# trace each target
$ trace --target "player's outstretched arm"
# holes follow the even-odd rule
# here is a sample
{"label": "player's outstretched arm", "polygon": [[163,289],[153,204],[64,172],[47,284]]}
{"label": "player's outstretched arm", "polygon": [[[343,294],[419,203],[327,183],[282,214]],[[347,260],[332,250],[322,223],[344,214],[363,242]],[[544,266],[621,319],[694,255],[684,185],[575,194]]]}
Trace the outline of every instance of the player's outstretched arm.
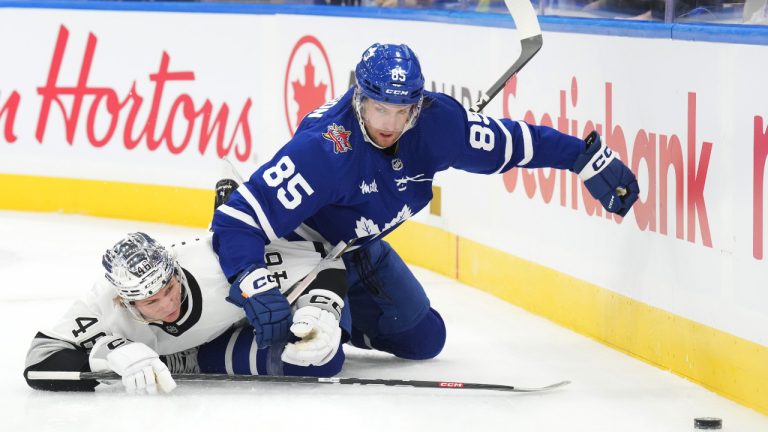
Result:
{"label": "player's outstretched arm", "polygon": [[585,145],[582,139],[561,132],[551,127],[529,124],[523,121],[492,117],[466,110],[456,100],[444,95],[435,95],[436,100],[430,108],[433,114],[425,126],[444,144],[440,148],[442,154],[435,157],[448,158],[448,166],[473,173],[490,174],[503,173],[514,168],[533,168],[548,167],[560,169],[570,169],[579,153],[583,151]]}
{"label": "player's outstretched arm", "polygon": [[[90,371],[88,362],[89,350],[101,336],[112,333],[102,318],[104,310],[112,308],[111,294],[105,297],[101,295],[103,286],[96,284],[91,292],[73,304],[59,319],[53,326],[37,333],[31,344],[26,356],[24,376],[26,380],[28,371],[69,371],[86,372]],[[94,380],[72,381],[27,380],[28,385],[34,389],[54,391],[92,391],[99,383]]]}
{"label": "player's outstretched arm", "polygon": [[[458,103],[444,103],[445,110],[439,115],[465,121],[462,133],[452,133],[462,138],[443,141],[451,143],[448,151],[453,159],[450,166],[470,172],[488,174],[505,172],[516,167],[531,168],[547,167],[570,170],[578,174],[593,197],[600,201],[604,208],[609,212],[625,216],[639,196],[639,187],[635,175],[601,140],[599,135],[593,131],[583,140],[546,126],[533,125],[508,119],[497,119],[469,111],[459,112]],[[451,124],[461,124],[456,120]]]}
{"label": "player's outstretched arm", "polygon": [[78,347],[69,342],[51,337],[39,331],[33,340],[27,355],[24,376],[29,386],[37,390],[60,391],[93,391],[98,384],[96,380],[67,381],[59,380],[30,380],[26,378],[29,371],[61,371],[84,372],[90,371],[88,364],[88,354],[86,350]]}

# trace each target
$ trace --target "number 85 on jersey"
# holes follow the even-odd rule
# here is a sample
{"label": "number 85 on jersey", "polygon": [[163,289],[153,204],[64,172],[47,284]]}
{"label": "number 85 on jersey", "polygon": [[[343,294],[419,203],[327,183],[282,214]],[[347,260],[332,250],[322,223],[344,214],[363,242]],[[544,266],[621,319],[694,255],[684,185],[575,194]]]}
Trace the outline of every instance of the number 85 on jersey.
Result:
{"label": "number 85 on jersey", "polygon": [[314,192],[312,188],[302,175],[296,171],[295,165],[292,161],[289,156],[283,156],[274,167],[266,169],[263,174],[263,178],[267,185],[277,189],[277,197],[280,203],[287,209],[292,210],[298,207],[301,203],[304,196],[310,197]]}

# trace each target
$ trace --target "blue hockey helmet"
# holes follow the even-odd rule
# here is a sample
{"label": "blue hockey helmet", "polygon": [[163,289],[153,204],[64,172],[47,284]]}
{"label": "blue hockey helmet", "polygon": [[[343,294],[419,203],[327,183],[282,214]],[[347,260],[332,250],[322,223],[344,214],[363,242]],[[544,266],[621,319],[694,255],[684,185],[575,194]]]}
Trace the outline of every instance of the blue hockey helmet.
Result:
{"label": "blue hockey helmet", "polygon": [[383,44],[375,43],[364,52],[361,61],[356,65],[355,75],[359,88],[363,95],[376,101],[394,104],[416,104],[421,101],[424,89],[424,80],[418,58],[412,50],[406,45]]}

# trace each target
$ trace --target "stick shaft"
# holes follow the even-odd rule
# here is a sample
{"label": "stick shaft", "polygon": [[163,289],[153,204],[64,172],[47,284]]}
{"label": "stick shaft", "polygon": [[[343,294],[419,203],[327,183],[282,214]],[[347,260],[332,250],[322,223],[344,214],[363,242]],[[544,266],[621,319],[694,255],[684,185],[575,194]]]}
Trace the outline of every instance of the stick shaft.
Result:
{"label": "stick shaft", "polygon": [[320,271],[326,268],[325,265],[330,261],[334,261],[340,259],[344,252],[345,252],[355,243],[357,239],[353,239],[348,243],[341,241],[331,250],[325,258],[302,279],[286,291],[286,298],[289,304],[293,304],[316,278]]}
{"label": "stick shaft", "polygon": [[[550,390],[567,385],[570,381],[564,381],[541,387],[523,387],[495,384],[467,383],[451,381],[436,381],[414,380],[352,378],[327,378],[292,376],[246,375],[204,374],[173,374],[174,381],[205,381],[287,383],[314,384],[363,385],[398,386],[421,388],[431,388],[498,391],[513,392],[536,392]],[[28,371],[28,380],[121,380],[120,376],[113,372],[69,372],[47,371]]]}

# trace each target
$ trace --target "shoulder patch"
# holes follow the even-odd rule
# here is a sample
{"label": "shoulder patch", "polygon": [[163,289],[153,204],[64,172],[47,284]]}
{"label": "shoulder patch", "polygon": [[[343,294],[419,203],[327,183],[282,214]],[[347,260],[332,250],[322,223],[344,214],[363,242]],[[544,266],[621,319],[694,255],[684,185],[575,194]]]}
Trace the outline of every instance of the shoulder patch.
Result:
{"label": "shoulder patch", "polygon": [[326,132],[322,134],[323,138],[330,141],[334,144],[334,154],[343,153],[353,149],[349,141],[351,131],[347,131],[344,127],[334,123],[329,125]]}

